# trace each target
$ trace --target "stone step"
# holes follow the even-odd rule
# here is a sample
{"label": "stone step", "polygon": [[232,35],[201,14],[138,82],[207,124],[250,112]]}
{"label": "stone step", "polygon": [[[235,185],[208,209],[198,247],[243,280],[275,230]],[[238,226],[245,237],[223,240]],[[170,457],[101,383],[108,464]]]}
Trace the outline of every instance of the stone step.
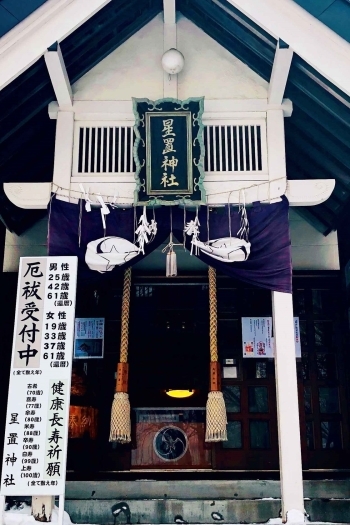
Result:
{"label": "stone step", "polygon": [[[281,510],[280,489],[280,481],[266,480],[205,480],[159,481],[142,479],[134,481],[99,481],[67,482],[65,508],[74,523],[101,524],[105,525],[130,523],[135,524],[172,524],[176,523],[205,524],[240,524],[263,523],[272,518],[278,518]],[[315,481],[304,481],[305,509],[312,522],[350,523],[350,480],[333,480]]]}
{"label": "stone step", "polygon": [[[267,500],[170,500],[128,500],[114,502],[110,500],[66,500],[65,509],[69,514],[73,523],[107,524],[124,524],[128,523],[137,524],[181,524],[239,524],[264,523],[271,518],[280,516],[281,501],[275,499]],[[312,523],[319,522],[350,524],[350,500],[310,500],[305,502],[305,508]]]}

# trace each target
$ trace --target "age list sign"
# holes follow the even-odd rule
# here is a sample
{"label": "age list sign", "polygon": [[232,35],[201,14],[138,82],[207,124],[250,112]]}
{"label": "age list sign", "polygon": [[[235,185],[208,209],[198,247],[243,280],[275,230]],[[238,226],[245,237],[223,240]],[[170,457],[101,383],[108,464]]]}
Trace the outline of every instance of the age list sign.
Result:
{"label": "age list sign", "polygon": [[68,428],[70,389],[74,327],[77,268],[77,257],[21,258],[19,271],[12,357],[6,422],[0,495],[64,495]]}

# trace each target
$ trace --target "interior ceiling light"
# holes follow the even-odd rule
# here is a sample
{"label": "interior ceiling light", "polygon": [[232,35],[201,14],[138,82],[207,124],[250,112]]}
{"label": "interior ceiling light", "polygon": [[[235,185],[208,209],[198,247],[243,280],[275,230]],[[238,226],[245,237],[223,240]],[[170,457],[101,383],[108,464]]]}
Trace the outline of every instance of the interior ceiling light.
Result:
{"label": "interior ceiling light", "polygon": [[191,389],[167,389],[165,391],[168,396],[175,398],[185,398],[189,397],[193,395],[195,391]]}
{"label": "interior ceiling light", "polygon": [[170,75],[178,74],[182,70],[184,66],[184,57],[181,52],[174,48],[171,48],[163,54],[162,59],[162,66],[165,72],[166,72]]}

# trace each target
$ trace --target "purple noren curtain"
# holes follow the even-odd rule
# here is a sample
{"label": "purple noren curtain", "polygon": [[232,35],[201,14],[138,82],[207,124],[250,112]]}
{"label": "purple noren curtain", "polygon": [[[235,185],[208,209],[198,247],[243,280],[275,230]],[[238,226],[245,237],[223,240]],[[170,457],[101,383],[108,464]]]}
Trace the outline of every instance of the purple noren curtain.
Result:
{"label": "purple noren curtain", "polygon": [[[212,266],[223,273],[256,286],[282,292],[291,293],[292,270],[288,215],[289,207],[288,201],[284,196],[281,201],[273,204],[265,204],[255,203],[247,209],[250,230],[249,237],[251,252],[246,262],[224,263],[200,252],[198,257],[205,263]],[[92,209],[90,213],[85,211],[84,203],[78,205],[61,201],[53,197],[51,206],[48,241],[48,255],[77,255],[79,260],[79,277],[91,280],[112,277],[115,272],[122,271],[129,265],[134,264],[142,259],[143,255],[139,255],[126,264],[117,267],[111,272],[104,274],[89,270],[85,262],[85,255],[87,244],[92,241],[104,237],[100,209]],[[134,242],[134,209],[114,208],[106,218],[107,225],[106,236],[116,236]],[[229,222],[227,205],[219,208],[214,208],[209,213],[209,239],[216,239],[229,236]],[[158,232],[154,241],[146,246],[145,255],[149,254],[168,237],[170,230],[170,207],[155,208],[155,216],[158,226]],[[181,241],[183,239],[184,211],[177,207],[172,207],[174,235]],[[201,206],[198,214],[200,225],[200,240],[204,242],[208,240],[207,223],[207,207]],[[231,206],[231,226],[232,236],[236,236],[240,226],[240,217],[237,207]],[[186,223],[195,217],[195,211],[186,211]],[[152,218],[152,209],[147,210],[149,222]],[[190,237],[186,237],[186,245],[190,249]],[[137,212],[138,218],[143,209],[139,208]],[[81,232],[79,245],[79,223]]]}

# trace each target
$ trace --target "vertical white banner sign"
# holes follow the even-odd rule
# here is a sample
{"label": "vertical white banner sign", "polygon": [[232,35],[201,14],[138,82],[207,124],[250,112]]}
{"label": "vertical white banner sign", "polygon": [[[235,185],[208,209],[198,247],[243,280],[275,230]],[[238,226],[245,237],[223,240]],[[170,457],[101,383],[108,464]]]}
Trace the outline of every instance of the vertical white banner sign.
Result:
{"label": "vertical white banner sign", "polygon": [[299,317],[294,317],[293,320],[294,325],[295,343],[295,357],[297,358],[301,358],[301,347],[300,332],[299,321]]}
{"label": "vertical white banner sign", "polygon": [[77,257],[31,257],[21,258],[19,270],[13,345],[6,422],[0,496],[19,495],[64,495],[66,464],[71,374],[73,346],[77,271]]}

